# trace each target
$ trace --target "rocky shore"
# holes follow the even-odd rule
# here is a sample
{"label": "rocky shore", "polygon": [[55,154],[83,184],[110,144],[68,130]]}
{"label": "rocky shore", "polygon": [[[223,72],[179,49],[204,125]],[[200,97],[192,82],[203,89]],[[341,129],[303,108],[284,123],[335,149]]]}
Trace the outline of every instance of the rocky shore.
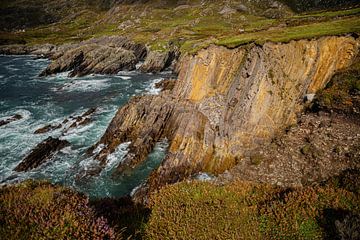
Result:
{"label": "rocky shore", "polygon": [[111,36],[91,39],[78,43],[70,44],[66,44],[58,46],[49,44],[32,46],[24,45],[10,45],[0,46],[0,54],[13,55],[34,55],[38,58],[49,58],[52,62],[45,70],[40,73],[40,76],[47,76],[69,71],[69,77],[82,76],[92,74],[115,74],[123,70],[135,70],[137,64],[141,63],[139,70],[143,72],[156,73],[164,70],[169,67],[174,66],[174,62],[176,62],[179,56],[179,51],[175,48],[171,50],[163,51],[151,51],[143,44],[136,43],[126,37],[118,36]]}

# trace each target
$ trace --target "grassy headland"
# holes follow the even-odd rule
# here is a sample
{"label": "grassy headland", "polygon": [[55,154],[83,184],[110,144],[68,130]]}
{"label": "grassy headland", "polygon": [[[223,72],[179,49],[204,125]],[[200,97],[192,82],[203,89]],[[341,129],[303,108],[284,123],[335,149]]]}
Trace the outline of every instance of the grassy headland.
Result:
{"label": "grassy headland", "polygon": [[[51,24],[42,24],[19,31],[1,31],[0,42],[7,43],[24,43],[32,45],[48,43],[59,44],[80,41],[86,39],[107,35],[126,35],[138,42],[149,44],[152,49],[161,51],[167,49],[170,44],[179,46],[183,52],[194,52],[211,44],[223,45],[229,47],[234,47],[251,42],[261,44],[266,41],[285,42],[295,39],[310,38],[328,35],[335,35],[360,32],[360,8],[343,9],[326,11],[296,13],[286,5],[271,6],[267,1],[263,3],[240,4],[236,0],[226,3],[215,1],[210,1],[203,6],[200,1],[193,1],[188,5],[177,5],[175,0],[160,4],[161,1],[151,1],[151,3],[121,4],[108,9],[98,3],[84,4],[88,1],[81,1],[75,4],[68,3],[68,8],[62,8]],[[9,8],[9,4],[4,6],[4,3],[1,8]]]}

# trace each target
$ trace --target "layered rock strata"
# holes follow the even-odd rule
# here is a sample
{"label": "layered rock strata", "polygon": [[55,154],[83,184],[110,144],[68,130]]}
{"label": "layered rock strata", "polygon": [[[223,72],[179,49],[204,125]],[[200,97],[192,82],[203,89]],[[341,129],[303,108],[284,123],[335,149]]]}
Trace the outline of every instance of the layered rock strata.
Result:
{"label": "layered rock strata", "polygon": [[43,71],[39,75],[44,76],[70,71],[69,77],[82,76],[90,74],[115,74],[122,70],[134,70],[139,62],[145,61],[140,67],[141,72],[157,73],[164,70],[174,65],[179,56],[179,52],[176,48],[161,52],[157,51],[151,51],[143,44],[136,43],[125,37],[119,36],[111,36],[91,39],[78,43],[61,45],[57,46],[49,44],[32,46],[22,45],[10,45],[0,46],[0,54],[13,55],[34,55],[40,58],[48,58],[52,60],[51,64]]}
{"label": "layered rock strata", "polygon": [[139,196],[168,183],[176,182],[201,171],[220,173],[232,167],[259,147],[268,142],[275,134],[296,121],[296,115],[302,110],[304,95],[315,93],[326,85],[334,73],[349,66],[352,62],[359,49],[359,39],[348,37],[326,37],[315,40],[307,40],[293,41],[287,44],[275,43],[267,43],[262,46],[250,45],[234,49],[212,46],[199,52],[194,56],[184,57],[181,62],[179,78],[172,91],[166,91],[157,96],[136,97],[118,111],[101,140],[90,151],[101,146],[105,146],[96,156],[104,165],[108,154],[113,153],[121,143],[131,141],[128,154],[118,167],[116,173],[121,173],[128,168],[133,168],[143,161],[152,150],[156,142],[166,137],[170,142],[168,152],[160,167],[152,173],[145,186],[138,191]]}

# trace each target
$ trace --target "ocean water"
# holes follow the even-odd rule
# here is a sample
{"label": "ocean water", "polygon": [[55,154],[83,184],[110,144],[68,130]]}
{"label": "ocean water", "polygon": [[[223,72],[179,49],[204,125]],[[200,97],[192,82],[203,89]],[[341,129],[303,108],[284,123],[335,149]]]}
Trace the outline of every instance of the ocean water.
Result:
{"label": "ocean water", "polygon": [[[91,176],[83,173],[88,170],[97,167],[99,163],[85,154],[86,150],[100,139],[118,108],[126,103],[131,96],[145,94],[158,94],[159,90],[154,88],[155,83],[161,81],[168,73],[156,75],[139,73],[138,71],[126,72],[121,72],[114,76],[93,75],[79,78],[68,78],[66,73],[44,78],[36,77],[48,65],[48,60],[35,60],[30,56],[0,56],[0,120],[6,119],[16,114],[20,114],[24,118],[4,126],[0,127],[0,183],[11,183],[29,179],[44,179],[71,187],[88,195],[93,198],[122,196],[128,194],[143,182],[153,169],[159,166],[166,153],[167,141],[159,142],[146,161],[134,170],[120,176],[112,177],[113,170],[126,154],[129,143],[121,144],[116,151],[108,157],[107,164],[99,175]],[[20,173],[12,171],[34,147],[49,136],[65,139],[70,142],[71,146],[64,148],[51,160],[28,172]],[[62,128],[45,134],[35,135],[34,131],[48,124],[58,124],[68,117],[81,115],[93,106],[97,108],[96,113],[92,116],[93,120],[90,124],[71,130],[62,136]]]}

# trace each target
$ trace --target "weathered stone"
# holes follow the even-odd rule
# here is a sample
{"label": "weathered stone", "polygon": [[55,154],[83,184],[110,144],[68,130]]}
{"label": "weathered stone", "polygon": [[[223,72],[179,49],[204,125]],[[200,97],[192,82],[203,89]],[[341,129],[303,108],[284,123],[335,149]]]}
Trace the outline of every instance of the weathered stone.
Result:
{"label": "weathered stone", "polygon": [[14,170],[19,172],[23,171],[27,171],[35,168],[39,166],[47,161],[53,157],[55,153],[62,149],[70,144],[69,142],[65,140],[55,139],[51,137],[50,137],[45,140],[39,144],[31,151],[29,155],[25,157],[22,161]]}
{"label": "weathered stone", "polygon": [[164,51],[166,52],[151,51],[145,60],[144,64],[140,67],[140,71],[145,72],[159,72],[164,70],[172,64],[174,60],[178,57],[178,53],[175,51]]}

